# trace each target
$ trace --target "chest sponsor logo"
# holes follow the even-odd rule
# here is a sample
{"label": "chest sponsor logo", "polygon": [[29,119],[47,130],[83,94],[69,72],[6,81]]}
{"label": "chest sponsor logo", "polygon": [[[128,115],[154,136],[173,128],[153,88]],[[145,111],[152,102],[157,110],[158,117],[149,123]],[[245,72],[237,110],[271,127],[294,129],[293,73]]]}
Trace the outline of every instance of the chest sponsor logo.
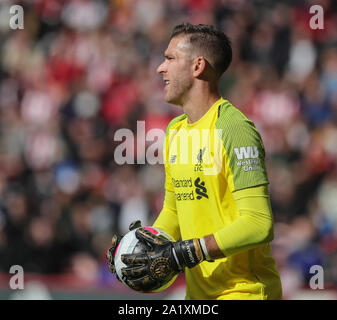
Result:
{"label": "chest sponsor logo", "polygon": [[175,191],[176,200],[178,201],[185,200],[196,200],[194,199],[200,200],[204,198],[208,199],[207,189],[205,186],[205,181],[201,181],[199,177],[194,180],[194,182],[193,183],[192,177],[188,179],[176,179],[172,178],[172,182],[175,189],[182,188],[186,188],[188,189],[184,192],[179,192]]}
{"label": "chest sponsor logo", "polygon": [[194,184],[196,188],[195,190],[198,195],[197,198],[199,200],[203,197],[208,198],[207,191],[207,189],[205,187],[205,182],[200,180],[199,176],[195,181]]}

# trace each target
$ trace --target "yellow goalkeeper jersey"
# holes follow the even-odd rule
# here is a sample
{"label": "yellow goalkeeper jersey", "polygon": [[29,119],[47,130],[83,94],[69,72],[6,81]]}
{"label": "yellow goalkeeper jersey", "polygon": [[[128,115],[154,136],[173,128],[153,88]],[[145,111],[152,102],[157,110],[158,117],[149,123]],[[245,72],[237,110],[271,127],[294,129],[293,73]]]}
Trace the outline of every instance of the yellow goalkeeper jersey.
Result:
{"label": "yellow goalkeeper jersey", "polygon": [[[217,243],[227,257],[211,262],[205,261],[191,269],[186,268],[185,273],[187,289],[185,299],[281,299],[282,293],[280,277],[271,254],[270,237],[267,242],[257,245],[250,245],[250,235],[244,236],[246,232],[254,234],[249,224],[237,224],[236,229],[227,229],[241,216],[235,196],[241,190],[250,192],[254,187],[267,186],[268,180],[264,160],[264,147],[260,136],[253,123],[229,102],[221,97],[199,121],[189,124],[185,114],[173,119],[168,126],[165,140],[164,155],[166,179],[165,186],[165,199],[163,208],[154,224],[155,227],[162,228],[176,239],[200,238],[213,233]],[[271,212],[270,205],[267,211]],[[259,219],[253,215],[253,219]]]}

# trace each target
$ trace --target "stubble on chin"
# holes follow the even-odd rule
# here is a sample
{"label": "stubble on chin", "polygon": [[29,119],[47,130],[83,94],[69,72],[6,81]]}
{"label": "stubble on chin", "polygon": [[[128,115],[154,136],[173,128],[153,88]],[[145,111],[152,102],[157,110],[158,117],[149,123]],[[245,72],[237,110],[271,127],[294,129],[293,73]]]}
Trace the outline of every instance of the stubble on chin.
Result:
{"label": "stubble on chin", "polygon": [[165,94],[165,99],[168,103],[180,106],[184,105],[183,104],[184,97],[188,91],[189,91],[192,86],[192,82],[190,78],[185,74],[181,74],[180,78],[176,79],[169,84],[170,87],[167,88]]}
{"label": "stubble on chin", "polygon": [[171,92],[171,94],[169,93],[166,94],[165,97],[166,102],[174,105],[181,105],[180,100],[179,94],[175,94]]}

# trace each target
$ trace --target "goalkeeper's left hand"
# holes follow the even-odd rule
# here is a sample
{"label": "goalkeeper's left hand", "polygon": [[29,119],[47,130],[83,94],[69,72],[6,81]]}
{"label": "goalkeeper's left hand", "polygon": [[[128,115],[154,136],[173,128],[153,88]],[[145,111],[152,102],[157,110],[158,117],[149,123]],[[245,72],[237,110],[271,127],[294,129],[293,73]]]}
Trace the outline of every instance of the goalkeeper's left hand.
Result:
{"label": "goalkeeper's left hand", "polygon": [[205,260],[205,254],[204,254],[200,244],[199,239],[194,239],[175,242],[170,241],[158,236],[143,228],[136,229],[136,236],[139,240],[144,242],[151,248],[147,253],[141,254],[126,254],[121,257],[123,263],[129,267],[121,269],[123,276],[125,276],[128,286],[137,290],[142,290],[146,291],[146,287],[151,283],[156,282],[165,283],[171,279],[173,275],[184,271],[185,267],[192,268]]}

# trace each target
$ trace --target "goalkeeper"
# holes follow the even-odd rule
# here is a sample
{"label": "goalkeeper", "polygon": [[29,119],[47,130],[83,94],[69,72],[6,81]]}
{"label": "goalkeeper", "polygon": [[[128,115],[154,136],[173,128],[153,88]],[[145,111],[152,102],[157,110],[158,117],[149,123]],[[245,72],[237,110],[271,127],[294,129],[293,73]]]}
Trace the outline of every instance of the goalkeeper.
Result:
{"label": "goalkeeper", "polygon": [[[139,228],[136,232],[137,238],[149,244],[153,248],[146,254],[126,255],[121,259],[128,267],[122,270],[129,286],[136,288],[142,288],[174,273],[185,272],[186,284],[186,299],[282,299],[282,291],[280,279],[271,251],[270,243],[273,239],[273,220],[268,188],[268,179],[264,160],[265,154],[262,140],[253,123],[228,101],[219,96],[218,91],[219,78],[232,62],[232,52],[230,42],[226,35],[210,26],[204,25],[195,26],[187,23],[175,27],[171,35],[169,45],[164,54],[165,60],[156,71],[162,75],[165,86],[165,101],[182,107],[183,114],[172,120],[167,129],[164,153],[166,179],[165,184],[165,198],[162,210],[153,226],[161,228],[172,236],[177,242],[164,241],[145,229]],[[119,239],[114,237],[112,247],[109,251],[110,271],[114,272],[113,258]],[[197,133],[208,132],[207,139],[193,140]]]}

